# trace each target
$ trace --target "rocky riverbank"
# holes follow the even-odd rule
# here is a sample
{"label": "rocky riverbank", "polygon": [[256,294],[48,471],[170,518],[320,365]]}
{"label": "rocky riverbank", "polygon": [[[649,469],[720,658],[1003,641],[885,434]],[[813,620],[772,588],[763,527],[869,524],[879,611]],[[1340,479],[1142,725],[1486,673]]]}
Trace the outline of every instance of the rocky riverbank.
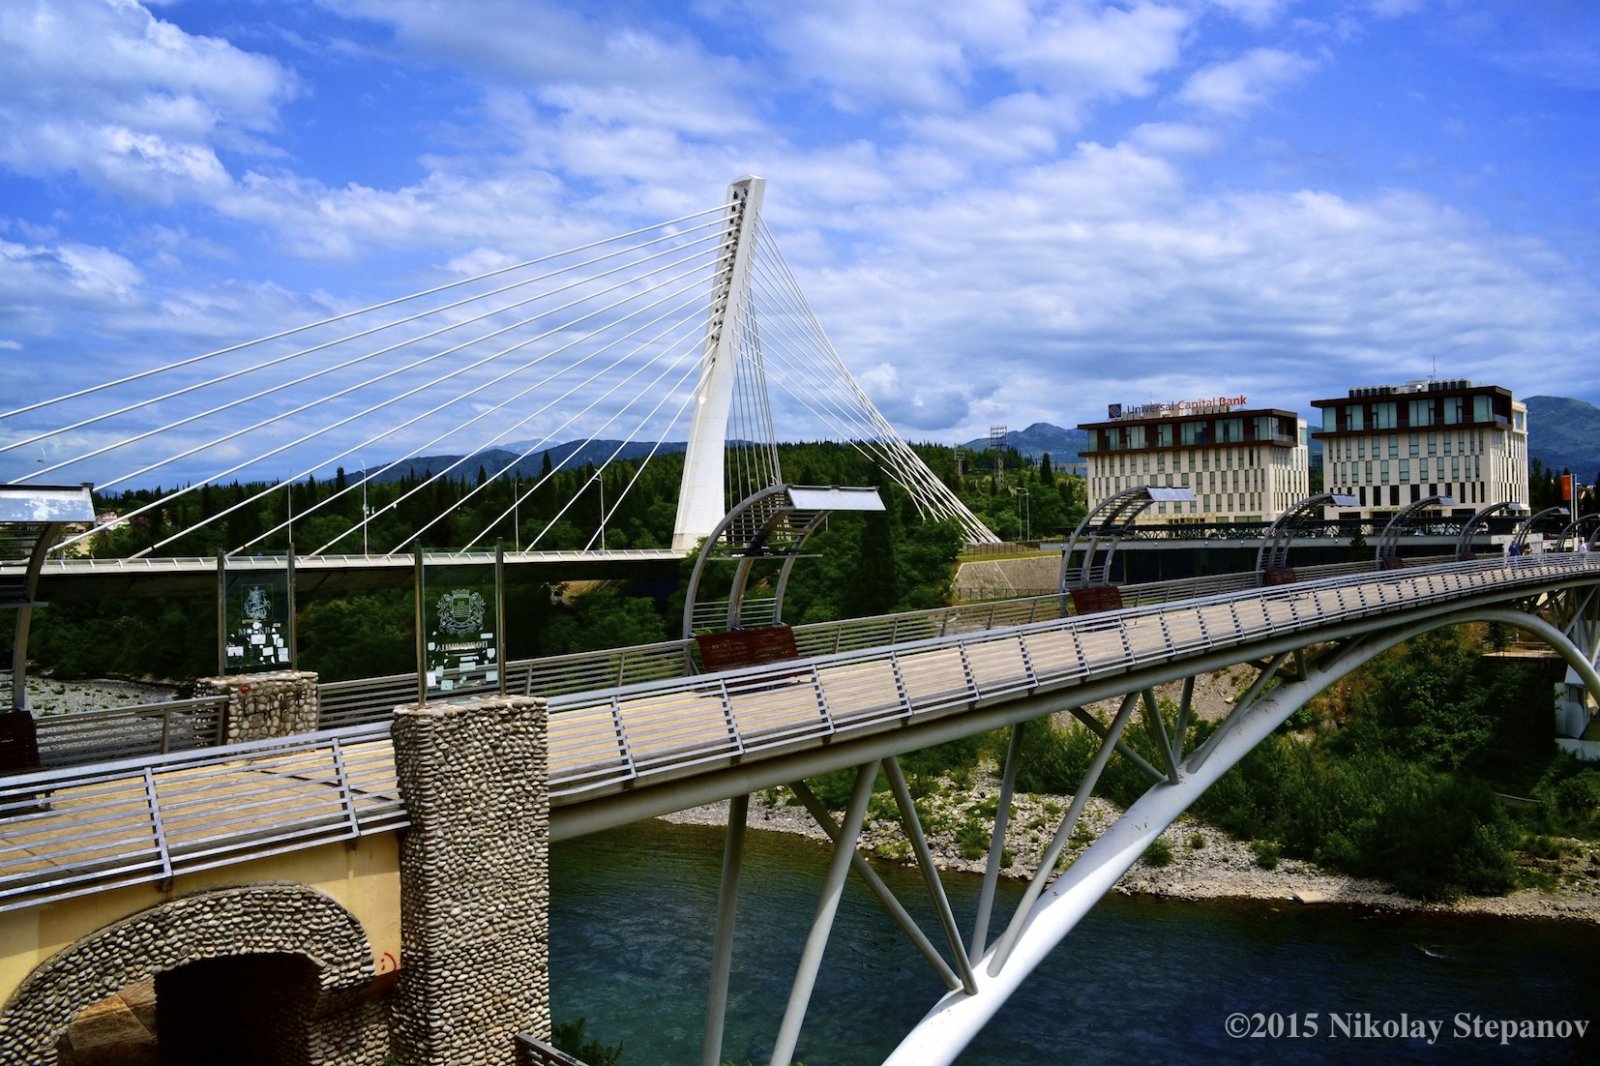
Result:
{"label": "rocky riverbank", "polygon": [[[163,702],[173,698],[177,688],[170,684],[104,679],[64,681],[30,674],[27,679],[28,704],[37,716],[71,712],[102,710],[117,707]],[[11,671],[0,671],[0,689],[9,697],[12,681]]]}
{"label": "rocky riverbank", "polygon": [[[1187,900],[1228,898],[1289,901],[1309,905],[1333,904],[1376,909],[1600,921],[1600,849],[1588,844],[1564,860],[1558,888],[1551,891],[1524,890],[1502,897],[1473,897],[1449,903],[1419,901],[1400,894],[1391,885],[1330,872],[1306,861],[1283,858],[1268,870],[1249,846],[1214,828],[1183,818],[1160,836],[1171,856],[1164,866],[1140,860],[1119,880],[1115,891]],[[955,800],[947,793],[922,799],[930,811],[924,828],[940,868],[982,874],[985,857],[964,855],[958,834],[970,811],[983,805],[996,791],[992,781],[980,780]],[[1007,845],[1013,860],[1002,872],[1006,877],[1030,877],[1072,799],[1068,796],[1018,795],[1009,827]],[[827,836],[802,807],[786,804],[787,791],[769,790],[752,798],[749,824],[752,829],[799,834],[826,841]],[[892,812],[869,812],[860,849],[887,861],[907,861],[911,850]],[[1081,852],[1121,813],[1108,802],[1092,799],[1068,845],[1066,854]],[[727,803],[716,803],[666,816],[665,821],[683,824],[726,824]]]}

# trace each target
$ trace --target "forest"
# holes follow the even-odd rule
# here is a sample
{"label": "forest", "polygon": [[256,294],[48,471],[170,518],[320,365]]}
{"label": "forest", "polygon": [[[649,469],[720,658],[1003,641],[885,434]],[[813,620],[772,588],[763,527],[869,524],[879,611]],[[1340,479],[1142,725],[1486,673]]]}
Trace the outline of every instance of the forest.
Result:
{"label": "forest", "polygon": [[[149,506],[172,490],[156,487],[96,498],[97,510],[129,516],[126,522],[86,543],[94,557],[125,557],[146,549],[156,555],[282,554],[288,546],[287,519],[292,512],[296,553],[363,553],[362,500],[371,513],[365,544],[373,554],[409,550],[414,536],[431,549],[513,545],[539,551],[597,546],[602,497],[607,505],[606,547],[653,548],[670,543],[684,456],[664,453],[647,464],[618,460],[604,469],[543,470],[549,480],[516,504],[525,484],[478,466],[469,479],[433,481],[409,472],[394,481],[372,481],[360,492],[345,471],[291,485],[235,484],[199,487],[158,508]],[[959,531],[947,524],[923,521],[909,495],[852,446],[823,442],[779,446],[786,482],[796,485],[876,485],[888,508],[883,515],[836,514],[810,542],[787,590],[784,619],[794,624],[937,606],[946,600],[962,543]],[[195,639],[216,632],[214,596],[62,601],[35,612],[29,655],[37,670],[61,678],[106,677],[181,681],[217,672],[215,639]],[[513,659],[652,642],[679,637],[686,560],[677,580],[619,580],[572,595],[564,583],[508,567],[504,644]],[[414,605],[408,588],[339,594],[300,594],[296,602],[298,664],[329,681],[415,670]],[[926,463],[1001,538],[1058,536],[1085,514],[1083,479],[1053,471],[1047,455],[1035,465],[1015,452],[967,456],[963,475],[953,448],[921,444],[916,449]],[[11,616],[0,613],[0,639],[9,639]]]}
{"label": "forest", "polygon": [[[1413,640],[1304,708],[1200,799],[1193,814],[1250,841],[1264,866],[1291,855],[1356,875],[1383,878],[1415,896],[1437,897],[1500,892],[1561,877],[1562,852],[1599,832],[1600,773],[1554,753],[1550,739],[1550,678],[1533,667],[1484,657],[1497,635],[1461,627]],[[946,602],[963,538],[951,524],[921,521],[910,498],[853,448],[822,443],[785,446],[781,460],[790,484],[878,485],[888,507],[882,514],[838,514],[810,541],[788,589],[784,619],[795,624],[937,606]],[[87,676],[182,680],[216,672],[215,627],[214,598],[65,601],[37,611],[31,646],[34,668],[62,679]],[[678,636],[687,561],[676,576],[605,583],[580,593],[509,568],[504,641],[509,657],[520,658],[653,642]],[[330,680],[414,670],[414,612],[409,588],[336,595],[306,595],[297,604],[300,665]],[[993,530],[1010,539],[1059,537],[1084,515],[1083,481],[1016,454],[967,456],[963,472],[952,449],[921,445],[921,456]],[[158,544],[208,516],[217,520],[157,550],[167,554],[209,554],[228,544],[266,553],[284,550],[283,534],[270,532],[291,505],[281,491],[236,509],[268,485],[230,485],[189,492],[172,508],[140,515],[93,545],[95,554],[122,555]],[[414,476],[367,487],[372,551],[394,549],[450,503],[467,502],[422,534],[429,547],[463,547],[511,505],[512,489],[480,470],[474,478],[420,487]],[[643,471],[621,462],[602,476],[615,511],[607,528],[607,546],[660,546],[670,539],[682,457],[662,456]],[[525,548],[581,547],[599,513],[599,482],[591,469],[560,471],[512,512]],[[342,473],[293,486],[296,550],[330,541],[329,551],[360,551],[360,497]],[[1043,720],[1032,723],[1019,785],[1028,791],[1057,792],[1074,788],[1095,746],[1087,731]],[[948,787],[1003,756],[1005,737],[989,734],[907,756],[904,764],[921,789]],[[1111,800],[1129,803],[1148,783],[1131,764],[1115,759],[1101,785]],[[98,500],[101,509],[131,513],[161,494],[155,490]],[[1551,472],[1535,469],[1536,508],[1558,482]],[[9,639],[10,612],[0,615],[0,639]],[[509,517],[495,539],[511,537]]]}

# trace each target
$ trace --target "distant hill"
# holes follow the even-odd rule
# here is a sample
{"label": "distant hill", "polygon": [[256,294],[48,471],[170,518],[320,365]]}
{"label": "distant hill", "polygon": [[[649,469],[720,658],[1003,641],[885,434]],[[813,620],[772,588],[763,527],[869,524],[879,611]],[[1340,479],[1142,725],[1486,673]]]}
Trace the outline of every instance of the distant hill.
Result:
{"label": "distant hill", "polygon": [[[474,454],[450,473],[452,478],[474,481],[480,464],[490,476],[512,466],[519,477],[537,478],[542,472],[544,455],[548,452],[552,465],[559,465],[565,457],[572,456],[563,469],[574,470],[592,462],[596,467],[609,458],[636,459],[648,455],[654,446],[657,454],[682,453],[686,448],[686,442],[664,442],[657,447],[650,442],[623,442],[615,440],[569,441],[529,453],[518,461],[518,456],[535,442],[513,442],[503,448],[488,449]],[[378,482],[397,482],[408,476],[423,478],[445,469],[460,458],[459,454],[417,456],[402,462],[373,479]]]}
{"label": "distant hill", "polygon": [[1525,397],[1529,415],[1529,448],[1531,457],[1538,458],[1545,467],[1557,471],[1569,468],[1582,483],[1593,485],[1600,470],[1600,408],[1581,400],[1549,396]]}
{"label": "distant hill", "polygon": [[[1548,396],[1526,397],[1529,413],[1530,453],[1551,470],[1571,469],[1583,483],[1593,484],[1600,473],[1600,408],[1581,400]],[[1007,433],[1006,444],[1034,460],[1048,452],[1057,470],[1081,465],[1087,434],[1083,431],[1041,422]],[[537,477],[542,469],[544,451],[548,451],[553,464],[576,452],[567,469],[575,469],[589,463],[599,464],[620,447],[619,458],[637,459],[651,452],[651,442],[569,441],[530,453],[515,464],[519,477]],[[534,442],[513,442],[504,447],[478,452],[452,474],[472,480],[481,464],[490,475],[510,465]],[[409,459],[377,479],[384,482],[397,481],[409,473],[420,478],[443,469],[459,457],[455,455],[434,455]],[[685,442],[664,442],[656,454],[682,453],[686,447]],[[969,453],[988,451],[988,438],[978,438],[964,444]],[[1312,465],[1320,463],[1320,442],[1312,441]]]}
{"label": "distant hill", "polygon": [[[1024,429],[1007,431],[1006,446],[1015,448],[1021,455],[1036,460],[1044,453],[1050,454],[1053,467],[1059,469],[1083,463],[1080,454],[1087,442],[1087,433],[1081,430],[1064,428],[1049,423],[1037,422]],[[990,445],[987,437],[967,442],[964,446],[968,452],[986,452]]]}

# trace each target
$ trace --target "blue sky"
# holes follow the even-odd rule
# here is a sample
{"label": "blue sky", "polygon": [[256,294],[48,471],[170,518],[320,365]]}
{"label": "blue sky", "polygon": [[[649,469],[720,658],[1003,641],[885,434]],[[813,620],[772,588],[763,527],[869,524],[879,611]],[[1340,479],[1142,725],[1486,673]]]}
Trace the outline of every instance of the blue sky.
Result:
{"label": "blue sky", "polygon": [[910,439],[954,442],[1041,420],[1070,425],[1102,416],[1106,404],[1234,395],[1311,414],[1310,399],[1432,374],[1600,401],[1593,370],[1600,329],[1600,6],[1583,0],[1478,3],[1465,0],[1206,0],[925,3],[914,0],[564,4],[525,0],[6,0],[0,17],[0,394],[18,403],[433,284],[485,264],[520,259],[714,205],[744,172],[767,178],[766,220],[839,353],[883,412]]}

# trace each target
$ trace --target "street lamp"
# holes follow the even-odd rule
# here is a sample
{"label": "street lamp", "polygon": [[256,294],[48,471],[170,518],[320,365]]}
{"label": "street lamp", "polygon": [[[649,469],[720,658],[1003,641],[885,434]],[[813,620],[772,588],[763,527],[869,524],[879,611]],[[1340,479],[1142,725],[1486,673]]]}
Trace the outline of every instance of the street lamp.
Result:
{"label": "street lamp", "polygon": [[368,521],[370,514],[368,507],[367,486],[367,479],[364,460],[357,454],[355,457],[360,465],[361,486],[362,498],[361,496],[363,555],[364,559],[369,555],[368,534]]}

